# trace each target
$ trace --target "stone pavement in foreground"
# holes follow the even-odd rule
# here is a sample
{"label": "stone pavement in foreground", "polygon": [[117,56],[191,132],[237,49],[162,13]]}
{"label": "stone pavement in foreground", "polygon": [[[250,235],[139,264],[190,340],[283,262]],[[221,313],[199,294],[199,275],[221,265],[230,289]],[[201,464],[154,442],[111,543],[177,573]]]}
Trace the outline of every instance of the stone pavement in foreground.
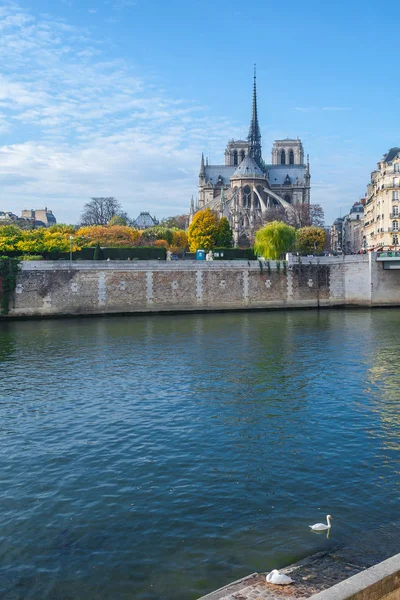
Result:
{"label": "stone pavement in foreground", "polygon": [[367,533],[361,532],[357,539],[350,546],[317,553],[279,571],[291,576],[295,583],[288,586],[277,586],[266,583],[266,574],[255,573],[203,597],[198,600],[304,600],[321,591],[327,589],[340,582],[382,561],[399,552],[400,542],[400,521]]}

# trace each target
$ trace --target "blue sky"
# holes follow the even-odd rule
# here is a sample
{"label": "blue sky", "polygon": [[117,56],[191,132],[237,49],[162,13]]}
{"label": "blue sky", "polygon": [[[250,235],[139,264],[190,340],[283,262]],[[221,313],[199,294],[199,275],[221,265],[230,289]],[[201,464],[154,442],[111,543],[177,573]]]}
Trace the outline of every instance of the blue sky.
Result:
{"label": "blue sky", "polygon": [[252,3],[235,0],[163,0],[0,0],[0,209],[18,213],[24,208],[52,208],[59,222],[77,222],[84,203],[92,196],[114,195],[133,218],[143,209],[162,217],[187,212],[191,195],[196,195],[201,151],[209,154],[211,162],[222,164],[224,148],[230,138],[247,136],[251,107],[253,62],[257,62],[259,110],[264,158],[268,163],[273,139],[300,136],[311,163],[312,202],[323,204],[328,225],[339,213],[343,214],[363,195],[371,172],[388,147],[400,145],[400,122],[396,115],[400,100],[400,83],[396,44],[400,19],[394,10],[382,11],[373,3],[337,1],[333,3],[287,1],[279,3],[256,0]]}

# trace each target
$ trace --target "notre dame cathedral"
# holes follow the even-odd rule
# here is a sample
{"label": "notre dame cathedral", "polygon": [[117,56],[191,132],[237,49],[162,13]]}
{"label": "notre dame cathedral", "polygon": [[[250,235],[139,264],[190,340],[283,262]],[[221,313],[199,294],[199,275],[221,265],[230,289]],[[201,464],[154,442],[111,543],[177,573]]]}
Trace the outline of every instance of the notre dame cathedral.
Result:
{"label": "notre dame cathedral", "polygon": [[266,164],[262,158],[261,145],[261,136],[258,119],[256,77],[254,72],[252,116],[247,140],[229,140],[225,153],[225,165],[209,165],[202,154],[199,178],[199,192],[196,207],[192,197],[190,212],[190,222],[196,212],[207,207],[228,218],[233,231],[235,246],[252,244],[256,230],[264,223],[267,210],[273,206],[280,205],[290,212],[296,204],[310,204],[310,170],[308,156],[305,164],[302,142],[298,139],[275,140],[272,150],[271,164]]}

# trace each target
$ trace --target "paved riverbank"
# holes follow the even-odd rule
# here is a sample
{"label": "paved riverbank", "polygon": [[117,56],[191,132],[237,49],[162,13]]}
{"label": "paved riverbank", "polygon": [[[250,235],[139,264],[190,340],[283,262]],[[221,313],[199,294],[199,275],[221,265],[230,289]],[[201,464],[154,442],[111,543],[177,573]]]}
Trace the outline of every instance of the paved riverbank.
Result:
{"label": "paved riverbank", "polygon": [[[348,546],[318,553],[280,570],[293,578],[294,584],[287,586],[277,586],[266,583],[266,573],[255,573],[238,581],[228,585],[199,599],[200,600],[276,600],[284,598],[288,600],[304,600],[337,584],[385,560],[398,553],[400,544],[400,522],[396,522],[364,535],[362,531],[359,538]],[[377,594],[376,598],[382,597]]]}

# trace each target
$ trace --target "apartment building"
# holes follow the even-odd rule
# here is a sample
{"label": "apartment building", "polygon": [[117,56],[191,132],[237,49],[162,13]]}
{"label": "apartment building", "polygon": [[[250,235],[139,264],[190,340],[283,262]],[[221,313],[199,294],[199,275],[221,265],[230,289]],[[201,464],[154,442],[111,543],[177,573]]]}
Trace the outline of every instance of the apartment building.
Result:
{"label": "apartment building", "polygon": [[371,173],[371,180],[367,187],[366,200],[364,214],[364,234],[363,245],[366,250],[382,250],[397,249],[399,242],[399,226],[400,222],[399,211],[400,176],[400,147],[390,149],[379,162],[376,170]]}

